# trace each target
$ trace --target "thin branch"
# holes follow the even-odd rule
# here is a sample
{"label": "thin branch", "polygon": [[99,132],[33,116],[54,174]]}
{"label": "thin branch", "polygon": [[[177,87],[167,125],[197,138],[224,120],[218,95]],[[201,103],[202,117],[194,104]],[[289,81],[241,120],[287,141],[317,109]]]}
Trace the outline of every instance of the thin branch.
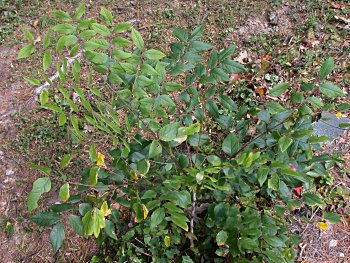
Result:
{"label": "thin branch", "polygon": [[[76,59],[82,56],[82,52],[79,52],[76,56],[72,57],[66,57],[67,61],[67,66],[66,70],[68,70],[70,68],[71,64],[73,64]],[[35,89],[34,93],[35,95],[39,95],[43,90],[50,86],[50,84],[49,82],[45,82],[43,85]],[[59,77],[59,73],[57,71],[53,76],[49,78],[50,82],[52,82],[58,78]],[[61,67],[62,71],[63,69],[63,64]]]}

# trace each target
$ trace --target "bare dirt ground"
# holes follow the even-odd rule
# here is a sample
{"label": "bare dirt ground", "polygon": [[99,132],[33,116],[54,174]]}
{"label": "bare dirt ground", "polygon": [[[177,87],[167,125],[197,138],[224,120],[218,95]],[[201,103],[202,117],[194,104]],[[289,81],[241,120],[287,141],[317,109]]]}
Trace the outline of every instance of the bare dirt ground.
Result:
{"label": "bare dirt ground", "polygon": [[[120,21],[131,21],[155,47],[165,51],[171,39],[171,27],[178,26],[191,28],[202,22],[206,27],[206,38],[220,48],[235,44],[243,51],[243,58],[252,63],[259,63],[262,56],[271,56],[272,74],[292,81],[298,73],[311,80],[314,76],[312,72],[322,58],[330,55],[335,57],[337,65],[335,80],[346,92],[349,86],[350,37],[343,28],[347,25],[342,21],[333,17],[344,9],[331,8],[331,4],[343,4],[349,11],[350,5],[347,1],[277,1],[254,1],[250,0],[236,1],[190,1],[124,1],[117,4],[112,1],[83,1],[90,4],[90,13],[97,13],[99,4],[108,6]],[[40,229],[30,222],[30,216],[26,211],[25,200],[33,182],[38,174],[28,169],[28,162],[38,150],[38,146],[45,148],[33,138],[25,152],[13,147],[13,141],[18,141],[19,136],[28,136],[20,126],[23,117],[28,118],[26,125],[37,124],[33,110],[36,105],[32,87],[25,83],[21,77],[24,66],[17,61],[17,52],[21,46],[21,33],[18,29],[0,43],[0,224],[0,262],[88,262],[90,257],[98,250],[95,244],[77,236],[69,229],[63,250],[55,255],[49,245],[48,230]],[[313,263],[350,262],[350,241],[349,212],[347,207],[349,199],[345,201],[341,223],[333,225],[325,231],[320,231],[315,225],[322,219],[316,210],[309,214],[309,222],[301,221],[301,215],[296,215],[295,228],[301,235],[297,262]],[[44,32],[50,23],[46,16],[51,8],[62,8],[69,12],[82,1],[69,1],[76,4],[65,4],[58,1],[50,1],[46,4],[40,4],[37,13],[23,14],[22,25],[29,26],[31,30]],[[329,149],[338,151],[345,159],[346,163],[342,170],[349,169],[349,157],[348,136],[339,143],[343,149]],[[336,172],[335,184],[349,188],[349,182],[346,175],[344,180],[343,173]],[[252,82],[255,88],[266,87],[266,82],[255,78]],[[31,26],[37,18],[43,26],[39,29]],[[309,25],[312,21],[314,15],[316,20],[312,33]],[[49,195],[44,201],[54,202]],[[29,6],[24,5],[23,9],[27,11]],[[344,18],[348,15],[340,13]]]}

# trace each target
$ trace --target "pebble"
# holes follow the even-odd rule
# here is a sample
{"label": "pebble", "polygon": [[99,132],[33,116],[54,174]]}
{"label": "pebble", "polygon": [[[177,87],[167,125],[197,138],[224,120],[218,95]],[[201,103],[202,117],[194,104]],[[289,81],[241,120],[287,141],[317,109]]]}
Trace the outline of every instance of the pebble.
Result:
{"label": "pebble", "polygon": [[6,176],[10,176],[14,174],[16,172],[11,169],[7,169],[6,172],[5,171]]}

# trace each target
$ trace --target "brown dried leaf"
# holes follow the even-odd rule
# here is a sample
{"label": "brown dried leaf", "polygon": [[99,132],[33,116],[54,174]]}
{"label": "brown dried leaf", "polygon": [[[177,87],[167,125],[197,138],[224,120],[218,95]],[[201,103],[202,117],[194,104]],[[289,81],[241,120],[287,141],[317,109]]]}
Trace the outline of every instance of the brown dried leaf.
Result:
{"label": "brown dried leaf", "polygon": [[230,81],[233,82],[237,81],[239,78],[240,80],[241,74],[232,74],[230,78]]}
{"label": "brown dried leaf", "polygon": [[42,39],[40,34],[35,40],[34,43],[37,43],[41,41]]}
{"label": "brown dried leaf", "polygon": [[339,4],[331,3],[330,6],[331,7],[335,9],[340,9],[341,10],[346,8],[346,5],[344,4]]}
{"label": "brown dried leaf", "polygon": [[260,87],[255,89],[256,94],[257,94],[261,97],[266,97],[267,90],[266,87]]}
{"label": "brown dried leaf", "polygon": [[37,27],[39,23],[39,19],[37,19],[33,21],[33,26],[36,27]]}

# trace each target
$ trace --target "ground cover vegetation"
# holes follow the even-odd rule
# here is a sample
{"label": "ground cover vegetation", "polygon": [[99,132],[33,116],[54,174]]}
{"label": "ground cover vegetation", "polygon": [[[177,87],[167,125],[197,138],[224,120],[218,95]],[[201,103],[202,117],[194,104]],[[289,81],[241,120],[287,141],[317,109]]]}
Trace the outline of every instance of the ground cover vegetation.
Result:
{"label": "ground cover vegetation", "polygon": [[[290,232],[288,226],[294,211],[302,206],[323,209],[323,218],[329,223],[338,223],[340,216],[327,210],[321,195],[316,190],[318,185],[332,184],[333,178],[328,169],[343,162],[340,158],[314,154],[328,138],[312,135],[312,125],[320,109],[345,111],[350,107],[340,99],[346,94],[326,78],[334,70],[334,58],[325,57],[315,80],[290,83],[276,79],[272,89],[256,91],[264,95],[264,100],[252,99],[252,92],[244,88],[231,89],[237,75],[251,74],[255,70],[264,75],[269,66],[269,58],[262,62],[259,70],[233,60],[238,54],[235,45],[219,50],[213,44],[203,41],[205,29],[201,24],[188,31],[179,27],[173,27],[174,41],[165,52],[149,47],[136,27],[129,23],[116,23],[111,12],[102,6],[98,17],[85,19],[85,4],[81,4],[74,12],[53,11],[56,22],[46,33],[39,48],[32,33],[23,28],[28,44],[19,51],[18,58],[24,61],[33,54],[43,65],[24,78],[31,84],[39,87],[41,109],[50,111],[56,120],[56,128],[67,130],[73,144],[78,145],[100,137],[110,143],[108,150],[92,143],[89,148],[90,164],[78,174],[71,172],[70,168],[79,152],[73,150],[61,156],[59,164],[47,167],[31,164],[31,168],[41,171],[45,175],[35,181],[27,199],[28,211],[37,213],[31,218],[38,225],[51,228],[50,240],[55,252],[63,245],[66,227],[62,222],[63,214],[68,214],[70,227],[80,236],[94,236],[103,249],[92,261],[169,262],[234,261],[241,262],[294,262],[298,236]],[[37,212],[39,198],[57,186],[60,202]],[[57,79],[50,79],[46,72],[52,68],[58,71]],[[54,88],[40,90],[44,80]]]}

